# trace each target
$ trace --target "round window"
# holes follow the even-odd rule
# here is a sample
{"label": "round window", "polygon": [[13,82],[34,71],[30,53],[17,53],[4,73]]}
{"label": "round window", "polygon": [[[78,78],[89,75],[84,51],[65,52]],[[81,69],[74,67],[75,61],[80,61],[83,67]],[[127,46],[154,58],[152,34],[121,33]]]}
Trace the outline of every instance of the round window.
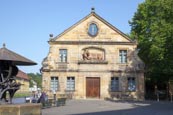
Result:
{"label": "round window", "polygon": [[89,26],[88,30],[88,34],[91,36],[96,36],[98,33],[98,28],[96,24],[95,23],[91,23]]}

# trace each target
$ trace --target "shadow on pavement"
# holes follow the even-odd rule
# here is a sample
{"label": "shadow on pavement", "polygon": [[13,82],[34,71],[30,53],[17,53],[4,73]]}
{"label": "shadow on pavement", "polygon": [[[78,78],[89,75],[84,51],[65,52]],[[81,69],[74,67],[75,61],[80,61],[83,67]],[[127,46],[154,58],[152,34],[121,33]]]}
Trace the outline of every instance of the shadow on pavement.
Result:
{"label": "shadow on pavement", "polygon": [[116,104],[122,103],[120,104],[125,103],[127,103],[132,104],[132,108],[131,109],[115,110],[106,111],[94,112],[83,113],[75,114],[70,114],[73,115],[173,115],[173,103],[167,102],[148,102],[146,101],[142,102],[126,101],[115,101],[112,103],[118,103]]}
{"label": "shadow on pavement", "polygon": [[134,101],[118,101],[92,100],[71,100],[73,101],[68,101],[67,105],[66,105],[62,107],[56,107],[42,110],[42,115],[173,115],[173,103],[169,102],[165,102],[147,101],[138,102]]}

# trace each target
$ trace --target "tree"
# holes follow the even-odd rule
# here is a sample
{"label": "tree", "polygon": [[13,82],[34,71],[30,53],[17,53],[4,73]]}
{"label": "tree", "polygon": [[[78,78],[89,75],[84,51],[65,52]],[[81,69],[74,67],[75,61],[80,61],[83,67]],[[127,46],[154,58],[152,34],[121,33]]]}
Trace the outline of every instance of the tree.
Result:
{"label": "tree", "polygon": [[173,0],[144,0],[146,1],[139,5],[137,11],[132,19],[133,20],[129,22],[131,26],[131,37],[137,40],[139,44],[138,46],[139,50],[140,48],[139,55],[144,62],[146,67],[146,74],[145,74],[147,78],[148,78],[155,83],[167,82],[171,77],[173,77],[173,29],[173,7],[172,9],[173,4]]}
{"label": "tree", "polygon": [[42,86],[42,78],[41,74],[37,73],[36,74],[34,73],[29,73],[27,74],[30,78],[30,87],[34,86],[33,85],[33,82],[31,80],[35,81],[36,82],[38,87],[41,88]]}

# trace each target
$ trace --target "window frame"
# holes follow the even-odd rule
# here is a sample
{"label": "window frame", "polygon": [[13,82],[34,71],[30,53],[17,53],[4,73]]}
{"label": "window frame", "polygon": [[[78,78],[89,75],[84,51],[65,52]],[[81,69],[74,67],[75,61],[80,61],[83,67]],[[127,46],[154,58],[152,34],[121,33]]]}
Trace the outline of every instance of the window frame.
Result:
{"label": "window frame", "polygon": [[66,86],[66,91],[75,91],[75,77],[73,76],[69,76],[67,77]]}
{"label": "window frame", "polygon": [[136,78],[134,77],[127,77],[127,90],[132,92],[136,91]]}
{"label": "window frame", "polygon": [[55,92],[59,90],[59,77],[57,76],[51,76],[50,81],[50,90],[54,92],[55,90]]}
{"label": "window frame", "polygon": [[111,77],[110,90],[111,92],[115,92],[120,91],[120,82],[119,77],[112,76],[114,77]]}
{"label": "window frame", "polygon": [[[67,49],[59,49],[59,62],[63,63],[67,63],[68,53]],[[64,54],[64,52],[65,52],[65,53]]]}
{"label": "window frame", "polygon": [[[119,56],[118,60],[119,58],[119,63],[122,64],[127,64],[128,62],[127,56],[128,54],[128,50],[126,49],[120,49],[119,52],[118,58]],[[127,53],[124,53],[125,52]]]}

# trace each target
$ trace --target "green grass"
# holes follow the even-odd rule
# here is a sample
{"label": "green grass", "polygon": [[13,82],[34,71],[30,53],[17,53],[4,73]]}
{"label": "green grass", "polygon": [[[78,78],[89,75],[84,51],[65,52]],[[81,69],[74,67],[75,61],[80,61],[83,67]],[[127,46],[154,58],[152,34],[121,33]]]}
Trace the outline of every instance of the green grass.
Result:
{"label": "green grass", "polygon": [[26,97],[31,95],[31,93],[29,92],[17,92],[16,94],[15,92],[14,98]]}

